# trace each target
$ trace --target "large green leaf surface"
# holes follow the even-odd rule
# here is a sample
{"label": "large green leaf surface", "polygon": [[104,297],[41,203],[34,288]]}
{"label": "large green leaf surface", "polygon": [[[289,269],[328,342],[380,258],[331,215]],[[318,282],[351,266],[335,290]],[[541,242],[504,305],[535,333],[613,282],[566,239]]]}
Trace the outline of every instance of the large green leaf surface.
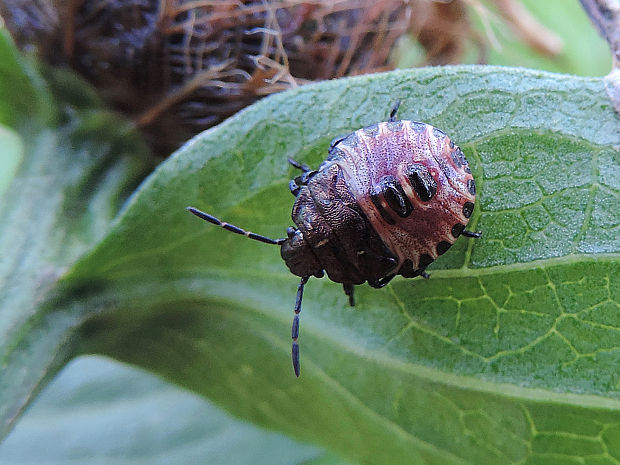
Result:
{"label": "large green leaf surface", "polygon": [[[25,322],[2,360],[0,400],[9,413],[23,406],[17,393],[34,391],[44,380],[41,361],[28,355],[45,342],[47,360],[64,360],[77,351],[100,353],[144,367],[215,402],[237,416],[326,447],[353,461],[372,464],[499,464],[612,464],[620,462],[620,285],[618,279],[620,168],[618,122],[600,80],[494,67],[455,67],[407,71],[328,82],[270,97],[191,141],[158,168],[133,197],[104,239],[31,306],[33,316],[19,314],[10,324]],[[476,178],[479,195],[471,226],[484,234],[477,242],[463,238],[433,266],[430,281],[397,279],[383,290],[358,287],[356,308],[350,308],[340,286],[325,280],[310,280],[305,293],[301,327],[302,377],[296,380],[290,366],[290,327],[297,279],[287,272],[276,247],[253,242],[199,221],[183,209],[190,204],[247,228],[276,238],[284,235],[293,201],[286,184],[295,171],[285,163],[288,156],[317,167],[333,137],[386,118],[394,99],[402,99],[400,118],[426,121],[446,131],[465,151]],[[33,373],[17,382],[6,381],[22,370]]]}
{"label": "large green leaf surface", "polygon": [[[100,291],[82,298],[87,307],[103,300],[109,310],[83,327],[84,346],[148,368],[209,397],[241,416],[324,445],[363,463],[517,463],[544,457],[588,455],[611,460],[618,404],[618,259],[618,122],[607,101],[601,81],[495,68],[449,68],[396,73],[322,84],[268,99],[191,142],[161,167],[134,198],[114,232],[69,276],[72,281],[98,283]],[[294,172],[283,162],[288,155],[317,166],[331,137],[385,118],[396,96],[404,100],[400,117],[426,121],[448,131],[463,147],[472,164],[481,195],[472,224],[485,235],[476,243],[464,239],[436,264],[431,280],[398,280],[382,292],[360,287],[356,309],[349,308],[339,286],[325,280],[308,283],[302,322],[302,379],[291,376],[288,338],[296,280],[287,273],[274,247],[253,243],[198,221],[182,209],[189,203],[248,228],[277,237],[286,229],[292,199],[285,185]]]}
{"label": "large green leaf surface", "polygon": [[342,465],[345,463],[315,447],[297,443],[277,433],[266,431],[231,417],[197,396],[179,389],[139,370],[98,357],[81,357],[66,366],[54,380],[47,386],[12,432],[0,446],[0,463],[14,465],[85,465],[156,465],[216,464],[221,465]]}

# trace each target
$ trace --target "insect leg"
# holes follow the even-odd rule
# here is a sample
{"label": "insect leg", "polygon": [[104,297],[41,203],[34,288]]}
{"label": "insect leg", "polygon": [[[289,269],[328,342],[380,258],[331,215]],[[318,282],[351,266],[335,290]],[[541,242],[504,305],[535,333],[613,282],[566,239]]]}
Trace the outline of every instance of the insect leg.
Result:
{"label": "insect leg", "polygon": [[481,237],[481,234],[483,233],[469,231],[467,230],[463,230],[461,234],[462,235],[466,237],[477,238]]}
{"label": "insect leg", "polygon": [[395,122],[396,120],[396,115],[398,111],[401,101],[399,100],[398,99],[395,103],[393,108],[390,113],[389,122]]}
{"label": "insect leg", "polygon": [[368,281],[369,285],[374,288],[381,288],[386,286],[396,275],[395,274],[391,274],[381,278],[378,280],[372,281]]}
{"label": "insect leg", "polygon": [[245,236],[251,239],[259,241],[264,243],[276,245],[280,245],[288,239],[284,238],[274,239],[248,231],[246,231],[234,225],[224,222],[213,216],[197,209],[193,207],[186,207],[187,210],[196,216],[208,222],[222,227],[228,231]]}
{"label": "insect leg", "polygon": [[354,284],[350,283],[343,283],[343,288],[345,293],[349,298],[349,302],[350,306],[355,306],[354,293]]}
{"label": "insect leg", "polygon": [[299,312],[300,314],[304,287],[310,277],[302,277],[298,287],[294,311],[295,314],[292,326],[292,361],[295,374],[298,378],[300,375],[299,348],[297,340],[299,336]]}
{"label": "insect leg", "polygon": [[293,194],[296,198],[301,188],[301,186],[299,186],[295,180],[291,180],[289,183],[289,189],[292,194]]}

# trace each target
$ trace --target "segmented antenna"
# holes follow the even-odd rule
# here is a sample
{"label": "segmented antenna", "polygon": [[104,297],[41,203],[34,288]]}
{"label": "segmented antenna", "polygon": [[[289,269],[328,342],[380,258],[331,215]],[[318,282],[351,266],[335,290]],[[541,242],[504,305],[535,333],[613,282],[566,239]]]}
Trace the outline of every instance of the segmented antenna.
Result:
{"label": "segmented antenna", "polygon": [[299,348],[297,340],[299,336],[299,317],[303,295],[303,289],[309,278],[310,277],[302,277],[297,291],[296,300],[294,311],[295,315],[294,316],[292,327],[292,361],[295,374],[298,378],[300,375]]}
{"label": "segmented antenna", "polygon": [[288,239],[284,238],[274,239],[248,231],[234,225],[224,222],[213,216],[197,209],[193,207],[186,207],[187,210],[196,216],[206,221],[215,225],[220,226],[228,231],[241,235],[243,235],[251,239],[265,243],[275,245],[280,245]]}
{"label": "segmented antenna", "polygon": [[[187,207],[187,210],[196,216],[210,223],[221,227],[228,231],[265,243],[275,245],[280,245],[286,241],[286,238],[274,239],[245,230],[237,226],[224,222],[213,216],[193,207]],[[301,306],[304,286],[310,277],[302,277],[298,287],[294,311],[295,313],[292,326],[292,359],[295,376],[300,377],[299,345],[297,341],[299,334],[299,315],[301,310]]]}

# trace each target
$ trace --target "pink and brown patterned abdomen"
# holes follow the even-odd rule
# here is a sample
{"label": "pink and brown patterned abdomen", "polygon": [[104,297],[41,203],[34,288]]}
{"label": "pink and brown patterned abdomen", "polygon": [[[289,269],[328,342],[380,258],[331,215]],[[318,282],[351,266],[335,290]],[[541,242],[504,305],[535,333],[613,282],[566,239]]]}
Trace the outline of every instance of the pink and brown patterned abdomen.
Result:
{"label": "pink and brown patterned abdomen", "polygon": [[398,267],[394,271],[408,278],[420,274],[436,258],[447,251],[464,229],[473,211],[475,199],[475,183],[463,152],[441,131],[427,124],[405,120],[379,123],[356,131],[335,144],[325,164],[339,164],[350,189],[375,230],[387,246],[398,258]]}

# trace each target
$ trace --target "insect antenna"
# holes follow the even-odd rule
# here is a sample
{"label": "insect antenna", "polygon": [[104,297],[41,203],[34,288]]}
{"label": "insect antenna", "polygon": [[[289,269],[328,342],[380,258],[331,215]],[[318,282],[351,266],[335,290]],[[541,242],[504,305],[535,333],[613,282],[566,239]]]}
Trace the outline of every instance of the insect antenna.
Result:
{"label": "insect antenna", "polygon": [[287,159],[289,164],[305,173],[305,172],[309,172],[311,170],[309,166],[305,164],[298,162],[290,157]]}
{"label": "insect antenna", "polygon": [[302,277],[298,287],[294,311],[295,315],[293,321],[291,335],[292,333],[292,361],[295,374],[298,378],[300,375],[299,346],[297,341],[299,334],[299,315],[300,313],[304,287],[310,277]]}
{"label": "insect antenna", "polygon": [[213,216],[197,209],[193,207],[186,207],[187,210],[196,216],[206,221],[215,225],[220,226],[228,231],[245,236],[251,239],[265,243],[275,245],[281,245],[288,239],[284,238],[274,239],[248,231],[231,224],[224,222]]}

